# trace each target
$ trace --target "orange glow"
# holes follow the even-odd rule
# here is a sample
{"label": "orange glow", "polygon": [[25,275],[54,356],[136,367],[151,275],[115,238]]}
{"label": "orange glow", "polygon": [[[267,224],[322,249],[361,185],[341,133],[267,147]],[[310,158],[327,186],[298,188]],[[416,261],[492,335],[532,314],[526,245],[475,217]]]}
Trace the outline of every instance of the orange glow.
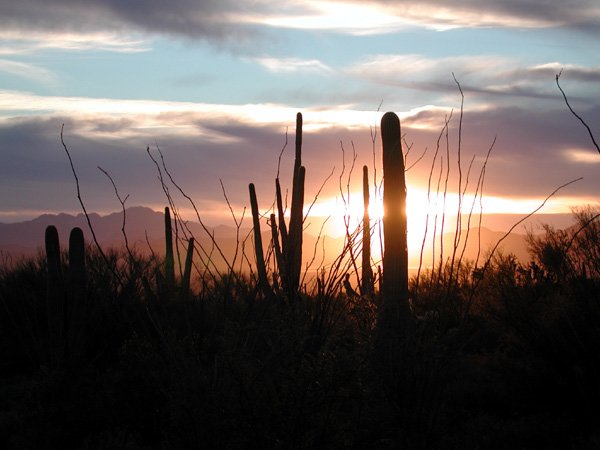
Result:
{"label": "orange glow", "polygon": [[[510,214],[525,215],[530,213],[542,204],[544,198],[515,198],[491,196],[484,196],[482,200],[468,192],[459,202],[459,194],[448,192],[444,199],[443,193],[437,195],[409,185],[407,189],[407,239],[409,258],[413,258],[420,254],[427,225],[427,239],[425,243],[425,249],[430,248],[434,227],[439,237],[444,217],[444,233],[453,233],[456,229],[456,220],[459,210],[464,218],[460,225],[461,229],[478,227],[478,218],[481,211],[485,214]],[[309,216],[315,218],[329,218],[324,233],[334,237],[340,237],[346,235],[347,230],[351,233],[362,226],[363,212],[363,204],[362,193],[352,192],[345,202],[338,196],[317,202],[310,211]],[[380,251],[381,247],[379,239],[383,213],[381,194],[372,195],[369,210],[372,233],[372,253],[375,260],[381,258]],[[580,204],[580,198],[557,197],[549,200],[539,213],[568,213],[571,207]],[[469,225],[465,217],[472,213],[472,220]]]}

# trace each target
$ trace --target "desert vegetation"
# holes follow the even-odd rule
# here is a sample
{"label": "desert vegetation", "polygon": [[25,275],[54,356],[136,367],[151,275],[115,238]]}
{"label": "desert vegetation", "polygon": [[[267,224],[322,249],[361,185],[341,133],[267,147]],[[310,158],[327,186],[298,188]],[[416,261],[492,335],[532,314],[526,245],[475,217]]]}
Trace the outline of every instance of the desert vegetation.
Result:
{"label": "desert vegetation", "polygon": [[[493,247],[474,262],[463,257],[468,231],[460,235],[462,215],[458,214],[452,252],[444,255],[441,241],[435,262],[409,279],[407,262],[405,156],[399,119],[389,112],[382,118],[383,170],[383,199],[386,211],[383,223],[369,223],[369,170],[363,167],[365,218],[355,230],[348,224],[344,248],[332,264],[309,271],[311,256],[302,254],[306,169],[302,164],[302,116],[298,114],[289,222],[279,177],[275,178],[273,207],[263,214],[253,184],[248,185],[254,234],[238,239],[240,249],[222,270],[214,261],[225,258],[216,238],[206,247],[190,234],[167,187],[167,179],[183,194],[161,157],[154,160],[168,203],[165,213],[165,256],[143,255],[127,243],[124,202],[114,188],[124,210],[123,249],[104,250],[94,242],[84,243],[81,230],[73,229],[67,250],[61,248],[55,228],[46,229],[45,248],[38,257],[3,265],[0,271],[0,358],[1,363],[0,441],[3,448],[164,449],[197,448],[304,448],[410,449],[590,448],[600,445],[598,404],[600,397],[600,227],[598,211],[587,207],[574,211],[572,227],[561,231],[546,226],[543,234],[529,236],[530,261],[522,261]],[[443,163],[433,161],[429,183],[443,193]],[[484,163],[474,189],[473,206],[483,193]],[[369,249],[381,234],[382,260],[375,262]],[[435,220],[434,240],[442,235],[444,222]],[[459,192],[466,193],[469,175],[459,181]],[[262,226],[268,226],[270,242],[263,242]],[[467,220],[477,220],[472,205]]]}

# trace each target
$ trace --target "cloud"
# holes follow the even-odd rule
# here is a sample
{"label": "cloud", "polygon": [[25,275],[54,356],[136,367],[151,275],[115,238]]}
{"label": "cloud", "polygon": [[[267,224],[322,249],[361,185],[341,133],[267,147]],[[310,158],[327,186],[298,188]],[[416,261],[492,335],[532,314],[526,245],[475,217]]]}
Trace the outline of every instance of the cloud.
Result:
{"label": "cloud", "polygon": [[[282,161],[282,177],[288,186],[293,164],[293,128],[296,109],[286,105],[216,105],[199,103],[94,99],[73,97],[47,97],[17,92],[0,91],[0,150],[5,162],[0,168],[0,203],[6,211],[30,210],[78,211],[73,181],[60,140],[61,124],[65,124],[64,135],[82,182],[83,194],[91,210],[111,211],[119,208],[110,184],[96,166],[101,166],[110,172],[123,194],[130,194],[129,204],[157,205],[164,201],[154,166],[145,153],[146,146],[160,146],[172,173],[185,190],[214,217],[222,217],[226,209],[220,188],[220,179],[225,183],[230,200],[239,212],[247,203],[248,182],[256,183],[261,206],[267,208],[273,200],[273,184],[279,153],[286,139],[286,129],[290,129],[289,144]],[[473,185],[484,155],[497,134],[497,142],[487,169],[485,194],[493,197],[541,199],[564,182],[583,176],[584,180],[570,187],[564,194],[572,201],[598,198],[597,165],[585,163],[585,148],[594,156],[598,155],[590,147],[586,133],[560,102],[555,108],[538,109],[527,103],[522,107],[466,108],[463,126],[463,165],[467,165],[473,155],[477,155],[471,179]],[[347,105],[303,110],[305,127],[303,161],[307,168],[307,195],[311,197],[335,165],[336,175],[323,194],[324,198],[338,194],[337,178],[341,167],[341,144],[346,148],[346,164],[353,147],[358,153],[357,167],[372,164],[373,158],[370,126],[377,124],[383,112],[357,110]],[[415,147],[409,158],[412,162],[428,147],[425,158],[408,173],[409,185],[422,189],[426,186],[432,157],[448,107],[431,105],[400,113],[406,138]],[[458,126],[456,110],[449,131],[451,163],[455,168]],[[596,106],[582,108],[583,117],[599,117],[600,109]],[[380,145],[378,137],[375,144],[375,161],[380,161]],[[451,178],[451,187],[455,189],[456,180]]]}
{"label": "cloud", "polygon": [[40,29],[25,32],[15,29],[0,30],[0,41],[4,42],[0,49],[0,55],[10,56],[28,54],[46,50],[57,49],[76,51],[85,51],[90,50],[107,51],[121,53],[135,53],[149,51],[151,48],[147,39],[125,32],[105,31],[87,32],[89,31],[76,32],[52,31]]}
{"label": "cloud", "polygon": [[474,94],[489,100],[493,99],[495,103],[513,97],[556,101],[558,92],[554,81],[556,74],[563,70],[565,79],[580,82],[578,87],[571,93],[570,98],[592,103],[600,100],[593,92],[598,92],[593,85],[600,82],[600,67],[590,67],[556,62],[539,65],[527,65],[517,59],[490,55],[466,56],[455,56],[439,58],[432,58],[414,54],[388,54],[371,56],[345,69],[346,74],[383,86],[390,86],[432,93],[452,94],[457,93],[457,85],[453,78],[454,75],[465,93]]}
{"label": "cloud", "polygon": [[286,28],[308,30],[325,30],[357,35],[384,34],[404,30],[415,24],[374,4],[329,1],[301,0],[287,2],[295,7],[284,10],[275,8],[266,14],[258,15],[259,14],[240,16],[240,22],[257,23],[278,28]]}
{"label": "cloud", "polygon": [[506,0],[449,0],[442,3],[434,0],[415,1],[411,0],[370,0],[366,2],[362,0],[332,0],[339,4],[359,4],[383,9],[386,13],[396,15],[401,21],[408,21],[428,27],[441,30],[459,27],[515,27],[524,28],[565,27],[597,34],[600,28],[600,10],[595,0],[567,0],[563,1],[543,0],[516,1]]}
{"label": "cloud", "polygon": [[574,162],[578,163],[589,164],[600,164],[600,157],[599,155],[588,150],[578,149],[568,149],[564,152],[567,159]]}
{"label": "cloud", "polygon": [[305,72],[327,74],[331,74],[333,69],[320,61],[316,59],[283,58],[266,57],[259,57],[250,59],[253,61],[264,67],[271,72],[276,73],[290,73]]}
{"label": "cloud", "polygon": [[[226,0],[176,0],[165,2],[161,0],[135,1],[109,0],[92,0],[84,2],[73,0],[58,0],[50,2],[43,0],[25,0],[17,2],[0,2],[0,26],[4,31],[20,38],[26,38],[31,29],[40,36],[55,37],[55,42],[64,44],[67,48],[93,45],[115,50],[137,50],[145,45],[139,43],[136,39],[126,38],[124,42],[118,42],[117,36],[130,36],[138,34],[153,35],[167,35],[192,38],[211,39],[233,42],[252,33],[245,25],[236,24],[232,19],[233,15],[241,13],[249,7],[243,3]],[[260,10],[261,2],[252,2],[253,10]]]}
{"label": "cloud", "polygon": [[[122,118],[132,119],[136,125],[126,132],[142,136],[163,134],[171,130],[172,134],[186,135],[216,140],[222,139],[207,128],[206,124],[231,122],[233,117],[236,121],[252,126],[277,126],[282,131],[296,115],[297,109],[290,106],[278,104],[251,104],[235,105],[147,100],[129,100],[75,97],[45,96],[15,91],[0,91],[0,122],[16,115],[21,116],[31,115],[40,116],[73,115],[88,123],[101,118],[105,121],[116,121]],[[310,117],[304,125],[307,132],[334,127],[363,128],[365,123],[372,123],[374,116],[372,111],[355,110],[349,105],[339,105],[331,106],[322,105],[312,108],[307,108],[303,111]],[[94,130],[85,129],[80,132],[96,134]],[[232,134],[228,139],[236,139]]]}
{"label": "cloud", "polygon": [[17,77],[31,80],[42,84],[51,85],[57,82],[57,77],[53,72],[35,65],[26,63],[8,60],[4,59],[0,59],[0,71]]}
{"label": "cloud", "polygon": [[[91,0],[84,2],[73,0],[23,0],[0,3],[0,28],[3,36],[10,34],[18,40],[30,40],[29,50],[50,41],[51,45],[74,49],[97,48],[113,51],[140,51],[147,48],[148,37],[162,35],[193,39],[203,39],[215,43],[251,48],[246,44],[262,32],[257,30],[266,27],[323,30],[354,34],[380,34],[401,31],[417,26],[441,30],[460,27],[566,27],[597,34],[600,29],[600,10],[594,0],[532,0],[525,2],[500,0],[449,0],[442,3],[437,1],[391,0],[283,0],[275,3],[264,0],[245,2],[229,0],[174,0],[167,2],[160,0],[135,1],[111,0]],[[11,49],[3,48],[4,54]],[[34,37],[26,37],[33,32]]]}
{"label": "cloud", "polygon": [[564,72],[564,76],[572,80],[591,83],[600,83],[600,66],[596,67],[587,67],[571,64],[562,64],[558,62],[552,62],[550,63],[542,64],[529,67],[524,70],[516,70],[514,75],[519,75],[523,74],[531,78],[544,79],[553,78],[561,72]]}

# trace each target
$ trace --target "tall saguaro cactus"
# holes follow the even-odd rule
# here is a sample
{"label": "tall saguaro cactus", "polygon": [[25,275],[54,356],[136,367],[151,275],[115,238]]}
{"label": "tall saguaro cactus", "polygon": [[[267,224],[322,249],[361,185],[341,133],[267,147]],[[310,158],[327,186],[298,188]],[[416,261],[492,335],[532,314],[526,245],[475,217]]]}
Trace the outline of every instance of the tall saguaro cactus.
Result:
{"label": "tall saguaro cactus", "polygon": [[83,357],[85,349],[84,340],[85,318],[86,271],[85,266],[85,245],[83,233],[80,228],[72,228],[69,239],[69,266],[65,276],[63,276],[58,233],[56,228],[51,225],[46,228],[45,235],[45,245],[47,264],[47,292],[48,339],[49,345],[50,363],[55,367],[61,366],[66,362],[73,362]]}
{"label": "tall saguaro cactus", "polygon": [[292,202],[290,214],[290,222],[287,247],[287,256],[286,260],[287,268],[287,275],[289,286],[290,294],[293,295],[297,292],[300,280],[300,276],[302,260],[302,247],[303,239],[302,235],[303,225],[304,190],[305,178],[305,169],[302,165],[301,157],[302,143],[302,133],[303,119],[301,113],[297,113],[296,122],[295,151],[295,157],[292,192]]}
{"label": "tall saguaro cactus", "polygon": [[49,225],[45,231],[45,245],[47,265],[47,277],[46,302],[48,329],[48,338],[50,359],[50,363],[56,366],[62,363],[64,355],[64,339],[65,296],[62,269],[60,255],[60,248],[58,232],[55,226]]}
{"label": "tall saguaro cactus", "polygon": [[368,168],[365,164],[363,167],[363,201],[364,205],[363,224],[362,255],[362,266],[361,289],[362,294],[369,295],[373,293],[373,273],[371,265],[371,234],[369,210],[370,199],[369,192]]}
{"label": "tall saguaro cactus", "polygon": [[[302,256],[304,209],[304,192],[306,171],[302,163],[301,153],[302,149],[302,129],[303,123],[302,114],[298,113],[296,119],[295,157],[292,186],[292,196],[289,225],[286,226],[282,192],[279,178],[275,179],[277,215],[271,214],[270,218],[271,234],[276,257],[279,279],[274,275],[273,280],[275,289],[278,289],[279,282],[290,300],[296,298],[299,289],[302,263]],[[268,284],[262,248],[259,244],[260,236],[260,227],[255,189],[252,183],[249,187],[254,225],[256,254],[259,282],[268,289],[264,295],[271,295],[272,293]]]}
{"label": "tall saguaro cactus", "polygon": [[68,277],[69,285],[65,315],[67,322],[65,327],[66,333],[66,348],[67,356],[72,360],[77,360],[82,358],[85,351],[84,342],[86,307],[86,287],[85,244],[83,232],[80,227],[76,227],[71,230],[69,238],[69,266]]}
{"label": "tall saguaro cactus", "polygon": [[384,213],[383,223],[384,233],[383,280],[384,310],[390,319],[394,318],[402,323],[410,313],[408,301],[408,262],[407,239],[406,190],[404,159],[401,144],[401,131],[399,118],[394,112],[387,112],[381,119],[381,131],[383,150],[384,191],[383,195]]}
{"label": "tall saguaro cactus", "polygon": [[257,269],[259,280],[259,287],[265,296],[269,296],[270,290],[266,269],[262,244],[262,240],[260,226],[260,221],[257,198],[254,183],[249,183],[249,191],[253,221],[254,238]]}

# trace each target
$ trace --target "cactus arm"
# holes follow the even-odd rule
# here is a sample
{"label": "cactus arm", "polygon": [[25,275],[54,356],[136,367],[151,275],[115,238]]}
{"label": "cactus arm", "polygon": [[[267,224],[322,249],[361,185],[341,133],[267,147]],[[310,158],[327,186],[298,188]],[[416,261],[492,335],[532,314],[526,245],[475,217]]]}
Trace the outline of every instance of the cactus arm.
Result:
{"label": "cactus arm", "polygon": [[194,238],[190,237],[188,244],[183,275],[181,282],[181,290],[180,294],[182,299],[186,299],[189,295],[190,291],[190,287],[191,271],[193,259],[194,245]]}
{"label": "cactus arm", "polygon": [[249,191],[253,221],[255,252],[259,282],[259,287],[266,297],[270,296],[270,289],[268,281],[262,245],[262,240],[260,228],[260,222],[257,198],[254,183],[249,183]]}

